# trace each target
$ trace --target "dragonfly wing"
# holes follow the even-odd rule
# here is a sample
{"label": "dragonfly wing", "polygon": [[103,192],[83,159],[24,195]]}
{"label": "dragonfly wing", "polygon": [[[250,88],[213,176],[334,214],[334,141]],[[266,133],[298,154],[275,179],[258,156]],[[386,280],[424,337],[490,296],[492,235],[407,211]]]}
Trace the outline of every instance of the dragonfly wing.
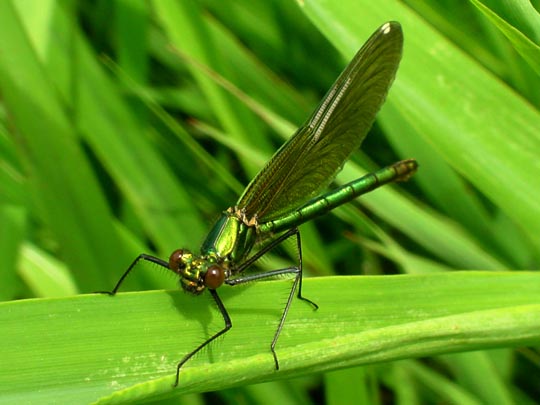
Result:
{"label": "dragonfly wing", "polygon": [[247,219],[256,215],[260,223],[276,218],[284,213],[299,207],[322,191],[330,183],[354,150],[358,148],[372,125],[396,74],[402,52],[403,37],[401,26],[396,22],[389,22],[379,28],[357,53],[327,93],[307,123],[303,126],[278,150],[267,164],[250,183],[236,205],[245,211]]}

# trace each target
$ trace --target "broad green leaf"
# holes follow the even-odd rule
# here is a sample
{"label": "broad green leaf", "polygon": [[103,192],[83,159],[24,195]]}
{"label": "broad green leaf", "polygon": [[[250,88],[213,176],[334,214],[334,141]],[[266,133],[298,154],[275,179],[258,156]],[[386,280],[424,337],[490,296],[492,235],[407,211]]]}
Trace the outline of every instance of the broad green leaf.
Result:
{"label": "broad green leaf", "polygon": [[172,390],[176,362],[224,324],[208,294],[194,297],[179,291],[164,291],[125,293],[112,297],[105,295],[82,295],[68,298],[24,300],[0,304],[1,331],[0,397],[9,402],[72,402],[84,403],[107,397],[102,403],[115,403],[187,393],[218,390],[238,384],[254,383],[366,364],[453,352],[537,344],[540,340],[540,325],[538,297],[540,293],[540,274],[531,272],[515,273],[457,272],[443,274],[411,276],[312,278],[304,281],[304,295],[321,305],[318,311],[295,299],[277,346],[281,371],[275,371],[269,347],[290,287],[291,281],[263,282],[244,287],[224,287],[219,290],[232,318],[233,328],[188,363],[181,371],[179,388]]}

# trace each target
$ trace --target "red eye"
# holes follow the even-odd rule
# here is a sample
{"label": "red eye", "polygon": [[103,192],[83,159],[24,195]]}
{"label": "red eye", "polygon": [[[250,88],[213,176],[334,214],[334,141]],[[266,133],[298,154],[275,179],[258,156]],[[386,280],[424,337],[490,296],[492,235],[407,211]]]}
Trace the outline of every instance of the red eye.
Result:
{"label": "red eye", "polygon": [[211,289],[215,289],[221,286],[225,279],[225,270],[221,266],[215,265],[211,265],[207,270],[206,274],[204,276],[204,282],[205,286]]}
{"label": "red eye", "polygon": [[186,267],[186,259],[192,255],[189,251],[183,249],[179,249],[172,252],[169,258],[169,268],[173,271],[177,273],[182,270]]}

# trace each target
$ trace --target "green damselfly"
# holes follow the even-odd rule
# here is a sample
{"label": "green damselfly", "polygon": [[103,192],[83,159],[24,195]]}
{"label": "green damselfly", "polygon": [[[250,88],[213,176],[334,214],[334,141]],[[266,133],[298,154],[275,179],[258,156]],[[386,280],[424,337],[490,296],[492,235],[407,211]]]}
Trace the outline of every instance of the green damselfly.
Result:
{"label": "green damselfly", "polygon": [[[288,274],[294,276],[294,282],[271,345],[276,371],[280,368],[275,347],[296,291],[298,298],[318,309],[317,304],[302,296],[302,258],[299,225],[357,197],[390,182],[407,180],[418,167],[414,159],[400,161],[321,195],[354,150],[358,148],[372,125],[394,79],[402,54],[403,35],[399,22],[388,22],[381,26],[368,40],[337,79],[311,117],[277,152],[249,184],[235,206],[225,210],[212,228],[202,245],[199,256],[185,249],[174,250],[168,261],[142,253],[135,259],[109,294],[114,295],[126,277],[140,260],[153,262],[177,274],[182,288],[189,293],[199,294],[208,289],[224,320],[224,327],[190,352],[178,363],[174,386],[178,385],[180,368],[195,354],[232,327],[231,319],[216,289],[224,284],[232,286]],[[299,259],[297,266],[251,274],[243,273],[263,255],[290,237],[296,237]],[[251,255],[252,247],[261,242],[265,243],[259,251]]]}

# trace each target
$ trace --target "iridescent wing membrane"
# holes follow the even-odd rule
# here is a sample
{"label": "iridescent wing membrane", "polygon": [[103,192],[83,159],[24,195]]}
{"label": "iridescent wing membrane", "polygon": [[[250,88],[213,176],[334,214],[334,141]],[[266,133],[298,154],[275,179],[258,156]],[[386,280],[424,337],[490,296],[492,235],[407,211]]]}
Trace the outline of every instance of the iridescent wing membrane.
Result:
{"label": "iridescent wing membrane", "polygon": [[372,35],[335,82],[309,120],[278,150],[267,164],[250,183],[238,201],[237,207],[244,210],[247,218],[251,218],[256,215],[258,222],[263,223],[301,206],[326,188],[354,150],[358,148],[370,129],[393,81],[402,55],[403,34],[398,22],[388,22]]}

